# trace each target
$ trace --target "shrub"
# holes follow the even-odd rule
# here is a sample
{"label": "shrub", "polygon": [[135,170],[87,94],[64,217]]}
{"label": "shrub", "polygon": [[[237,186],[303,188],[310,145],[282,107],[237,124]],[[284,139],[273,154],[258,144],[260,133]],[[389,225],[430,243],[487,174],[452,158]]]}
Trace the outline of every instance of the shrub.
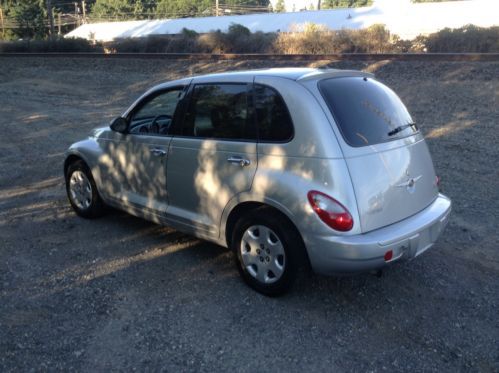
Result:
{"label": "shrub", "polygon": [[320,54],[333,53],[332,42],[334,35],[334,33],[325,26],[311,23],[306,23],[299,25],[292,25],[290,33],[279,33],[275,41],[273,48],[275,52],[286,54]]}
{"label": "shrub", "polygon": [[225,34],[218,30],[212,32],[200,35],[197,41],[199,45],[199,51],[207,53],[214,53],[218,54],[221,53],[230,52],[227,47],[226,39],[225,38]]}
{"label": "shrub", "polygon": [[499,53],[499,26],[495,26],[488,28],[484,28],[473,25],[467,25],[460,28],[454,29],[446,28],[436,33],[431,34],[426,37],[419,37],[419,41],[425,45],[426,51],[431,52],[453,52],[457,53],[464,52],[489,53]]}
{"label": "shrub", "polygon": [[[445,29],[428,36],[419,36],[412,40],[402,40],[396,35],[392,35],[384,25],[373,25],[369,28],[356,30],[346,29],[334,31],[321,24],[306,23],[293,26],[290,33],[274,33],[252,32],[247,28],[238,24],[231,24],[226,33],[218,30],[203,34],[184,28],[179,35],[153,35],[148,37],[120,39],[106,44],[106,51],[122,53],[269,53],[296,54],[364,53],[447,52],[499,52],[499,27],[482,28],[472,25],[465,26],[457,29]],[[59,38],[51,40],[5,42],[0,44],[0,52],[102,52],[104,48],[100,44],[82,39],[71,39]]]}
{"label": "shrub", "polygon": [[73,52],[99,52],[103,52],[102,44],[94,44],[85,39],[77,38],[56,38],[58,39],[46,40],[25,40],[0,43],[0,53],[35,53],[66,52],[70,53]]}
{"label": "shrub", "polygon": [[181,35],[186,36],[184,37],[194,38],[198,37],[199,34],[194,30],[188,29],[184,27],[181,31]]}
{"label": "shrub", "polygon": [[293,26],[292,32],[279,34],[274,44],[274,50],[279,53],[292,54],[296,53],[301,54],[355,53],[378,53],[391,52],[397,49],[396,42],[399,41],[398,37],[391,35],[384,25],[374,25],[366,29],[355,30],[345,29],[334,31],[329,29],[325,26],[311,23]]}

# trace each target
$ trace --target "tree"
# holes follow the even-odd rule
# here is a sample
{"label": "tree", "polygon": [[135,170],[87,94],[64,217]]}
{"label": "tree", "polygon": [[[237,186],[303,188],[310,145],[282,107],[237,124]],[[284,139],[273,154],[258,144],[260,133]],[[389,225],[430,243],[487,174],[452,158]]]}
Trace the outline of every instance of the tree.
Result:
{"label": "tree", "polygon": [[323,9],[338,8],[344,8],[357,7],[368,6],[372,4],[373,0],[322,0],[321,4],[321,8]]}
{"label": "tree", "polygon": [[91,12],[91,16],[95,18],[99,18],[108,19],[110,18],[118,20],[137,19],[143,18],[144,8],[140,0],[96,0],[96,1],[92,8]]}
{"label": "tree", "polygon": [[162,18],[180,18],[194,16],[201,14],[206,13],[210,11],[212,6],[212,1],[208,0],[159,0],[155,11],[156,15]]}
{"label": "tree", "polygon": [[275,12],[285,12],[285,5],[284,0],[277,0],[275,8]]}
{"label": "tree", "polygon": [[244,6],[260,6],[267,7],[269,3],[269,0],[223,0],[219,2],[221,3],[220,4],[231,6],[235,6],[239,5]]}
{"label": "tree", "polygon": [[15,19],[19,26],[18,28],[14,29],[15,35],[20,38],[26,38],[30,39],[37,38],[43,38],[47,36],[47,29],[45,25],[46,17],[46,11],[44,5],[38,0],[20,0],[12,4],[9,14]]}

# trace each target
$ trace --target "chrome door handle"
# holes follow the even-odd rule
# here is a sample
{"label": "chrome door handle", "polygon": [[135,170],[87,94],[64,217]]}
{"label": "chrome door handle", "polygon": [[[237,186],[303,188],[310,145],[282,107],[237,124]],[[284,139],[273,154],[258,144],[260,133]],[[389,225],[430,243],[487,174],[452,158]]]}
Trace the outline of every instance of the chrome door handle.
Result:
{"label": "chrome door handle", "polygon": [[162,149],[156,148],[151,148],[150,151],[153,155],[158,156],[162,156],[166,155],[166,151]]}
{"label": "chrome door handle", "polygon": [[250,160],[241,157],[233,156],[232,156],[227,159],[227,160],[229,163],[236,164],[242,167],[244,167],[250,165]]}

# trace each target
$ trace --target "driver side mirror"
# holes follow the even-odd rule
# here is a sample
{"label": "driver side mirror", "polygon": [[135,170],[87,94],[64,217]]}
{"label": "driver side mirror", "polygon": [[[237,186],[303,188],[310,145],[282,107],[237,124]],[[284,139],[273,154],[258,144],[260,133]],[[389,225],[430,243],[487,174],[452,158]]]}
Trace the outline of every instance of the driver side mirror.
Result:
{"label": "driver side mirror", "polygon": [[127,132],[128,126],[128,122],[125,118],[121,117],[118,117],[111,121],[110,128],[114,131],[125,134]]}

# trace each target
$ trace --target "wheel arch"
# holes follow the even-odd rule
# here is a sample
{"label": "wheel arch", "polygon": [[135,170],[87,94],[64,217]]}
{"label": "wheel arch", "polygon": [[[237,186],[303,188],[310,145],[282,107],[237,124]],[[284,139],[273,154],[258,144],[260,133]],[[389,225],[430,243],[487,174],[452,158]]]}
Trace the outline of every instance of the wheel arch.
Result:
{"label": "wheel arch", "polygon": [[87,166],[88,168],[88,165],[84,158],[79,154],[75,153],[71,153],[67,155],[64,161],[64,175],[68,174],[67,173],[67,171],[70,165],[78,161],[80,161],[84,162]]}
{"label": "wheel arch", "polygon": [[233,230],[238,220],[244,215],[257,209],[267,209],[278,214],[289,223],[299,239],[305,255],[307,264],[310,265],[310,261],[308,256],[308,252],[305,246],[303,238],[299,230],[293,221],[292,216],[288,210],[275,203],[271,203],[274,201],[256,201],[248,200],[235,204],[228,213],[223,225],[222,226],[223,230],[222,230],[226,245],[230,248],[232,239]]}

